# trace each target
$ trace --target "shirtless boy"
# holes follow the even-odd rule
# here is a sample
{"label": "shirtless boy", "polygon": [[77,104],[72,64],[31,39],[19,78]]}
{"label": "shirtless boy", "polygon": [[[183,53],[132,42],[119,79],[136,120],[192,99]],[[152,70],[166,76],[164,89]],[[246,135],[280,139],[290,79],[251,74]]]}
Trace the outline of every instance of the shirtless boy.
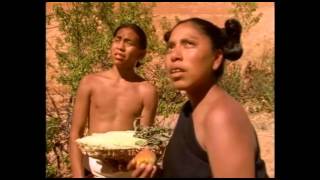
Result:
{"label": "shirtless boy", "polygon": [[113,39],[111,49],[111,57],[113,61],[113,67],[109,70],[85,76],[80,82],[77,93],[74,107],[70,137],[70,152],[72,173],[73,177],[84,177],[84,171],[85,165],[96,176],[106,177],[111,173],[110,166],[106,164],[101,164],[99,160],[83,156],[75,141],[83,136],[86,124],[88,123],[88,130],[89,134],[94,133],[104,133],[110,131],[129,130],[133,129],[133,121],[140,116],[140,125],[144,126],[148,126],[152,124],[156,113],[157,101],[157,95],[156,88],[151,84],[136,74],[134,69],[139,61],[145,56],[147,43],[145,33],[137,25],[131,24],[126,24],[118,27],[113,34]]}

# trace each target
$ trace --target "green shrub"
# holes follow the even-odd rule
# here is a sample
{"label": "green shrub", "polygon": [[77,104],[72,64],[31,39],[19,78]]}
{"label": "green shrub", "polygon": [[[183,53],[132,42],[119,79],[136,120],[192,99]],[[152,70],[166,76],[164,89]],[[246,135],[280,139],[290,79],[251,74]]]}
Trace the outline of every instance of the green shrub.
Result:
{"label": "green shrub", "polygon": [[47,147],[46,145],[47,152],[49,152],[53,149],[56,137],[59,131],[60,123],[61,122],[58,118],[54,117],[51,117],[47,119],[46,124],[46,139]]}
{"label": "green shrub", "polygon": [[55,49],[61,71],[58,81],[63,84],[71,87],[71,93],[73,97],[76,92],[79,82],[83,76],[93,71],[93,67],[99,65],[104,69],[109,69],[112,65],[112,63],[108,57],[114,30],[121,24],[126,23],[134,23],[140,26],[147,34],[148,45],[148,55],[141,63],[145,63],[150,59],[149,54],[154,53],[159,53],[161,50],[159,41],[156,35],[156,30],[152,23],[152,7],[154,7],[154,3],[147,4],[139,2],[116,3],[110,2],[97,3],[89,2],[74,3],[67,9],[58,5],[54,6],[54,14],[47,16],[52,18],[46,22],[50,23],[54,18],[59,24],[59,30],[63,33],[64,37],[62,38],[57,38],[57,45]]}
{"label": "green shrub", "polygon": [[57,168],[54,166],[47,163],[46,170],[46,177],[49,178],[56,178],[58,173]]}
{"label": "green shrub", "polygon": [[166,70],[159,65],[156,65],[156,67],[154,73],[154,78],[153,78],[158,89],[159,95],[159,101],[158,105],[157,112],[158,115],[162,115],[166,117],[171,114],[176,113],[180,112],[179,111],[186,99],[180,92],[173,87],[166,73]]}
{"label": "green shrub", "polygon": [[223,75],[218,83],[219,86],[221,87],[233,97],[237,100],[240,101],[242,101],[242,94],[241,88],[242,90],[242,84],[241,71],[241,67],[237,64],[227,63],[226,61],[225,71]]}
{"label": "green shrub", "polygon": [[250,102],[250,104],[254,104],[256,106],[251,108],[251,112],[269,111],[267,112],[274,111],[274,50],[266,50],[258,60],[249,62],[244,71],[244,74],[241,74],[241,68],[239,64],[233,63],[227,63],[226,66],[225,72],[218,84],[232,96],[243,104]]}
{"label": "green shrub", "polygon": [[263,54],[260,61],[258,61],[259,63],[255,64],[252,69],[249,75],[251,78],[250,84],[246,90],[246,97],[253,100],[260,105],[262,109],[261,110],[269,111],[269,112],[274,110],[274,53],[273,51],[269,51],[264,53]]}

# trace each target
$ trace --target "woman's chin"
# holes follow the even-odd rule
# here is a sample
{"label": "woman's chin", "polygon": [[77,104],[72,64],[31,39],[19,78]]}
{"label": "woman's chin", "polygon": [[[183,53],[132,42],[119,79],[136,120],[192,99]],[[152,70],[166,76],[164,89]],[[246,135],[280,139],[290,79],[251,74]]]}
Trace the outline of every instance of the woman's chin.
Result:
{"label": "woman's chin", "polygon": [[181,81],[173,81],[173,85],[174,87],[175,88],[179,90],[186,90],[188,86],[185,82]]}

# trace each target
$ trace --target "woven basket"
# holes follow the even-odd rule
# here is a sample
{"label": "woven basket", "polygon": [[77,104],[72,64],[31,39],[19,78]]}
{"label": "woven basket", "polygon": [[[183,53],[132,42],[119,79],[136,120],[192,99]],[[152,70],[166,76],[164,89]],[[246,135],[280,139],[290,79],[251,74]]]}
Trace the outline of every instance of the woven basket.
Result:
{"label": "woven basket", "polygon": [[[134,158],[136,154],[144,148],[147,146],[131,145],[125,145],[117,147],[112,146],[108,147],[107,145],[102,146],[97,144],[92,143],[88,145],[88,142],[87,144],[81,141],[85,138],[89,137],[92,138],[96,137],[100,135],[106,135],[106,133],[102,133],[104,134],[93,134],[95,135],[88,136],[81,138],[76,141],[80,149],[83,154],[94,158],[101,159],[107,159],[121,161],[129,161],[133,158]],[[150,147],[151,150],[156,153],[157,157],[160,157],[163,153],[164,147]],[[128,133],[133,134],[133,132],[131,131],[123,131],[123,133]],[[106,136],[106,141],[111,137]],[[118,131],[120,135],[122,132]],[[118,138],[116,137],[112,137],[113,138]],[[113,132],[109,132],[107,133],[111,133]]]}

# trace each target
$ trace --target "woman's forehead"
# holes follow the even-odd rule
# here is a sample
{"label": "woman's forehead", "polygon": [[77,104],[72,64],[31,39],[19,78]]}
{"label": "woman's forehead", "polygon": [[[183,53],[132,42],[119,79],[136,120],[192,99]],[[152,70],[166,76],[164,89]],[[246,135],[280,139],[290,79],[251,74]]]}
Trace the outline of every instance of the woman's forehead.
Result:
{"label": "woman's forehead", "polygon": [[178,37],[176,36],[183,37],[181,36],[186,37],[192,38],[195,39],[202,38],[206,35],[199,29],[201,28],[197,27],[198,26],[190,22],[186,22],[181,24],[180,24],[175,27],[171,33],[170,38],[171,40],[173,36],[174,37]]}

